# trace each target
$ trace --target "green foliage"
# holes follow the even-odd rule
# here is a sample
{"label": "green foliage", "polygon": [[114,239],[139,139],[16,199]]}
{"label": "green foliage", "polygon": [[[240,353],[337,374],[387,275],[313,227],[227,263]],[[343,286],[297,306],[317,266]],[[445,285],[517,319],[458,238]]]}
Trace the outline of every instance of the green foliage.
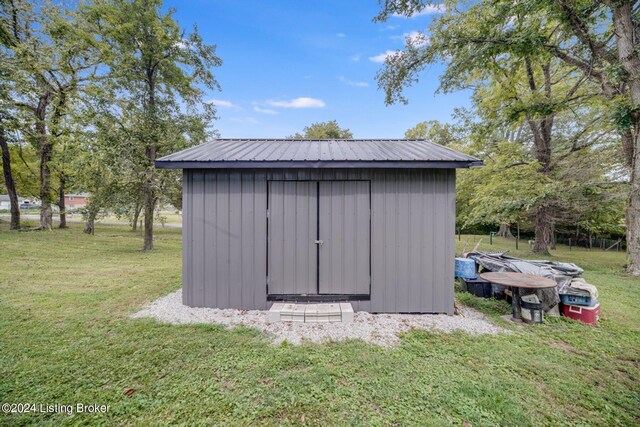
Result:
{"label": "green foliage", "polygon": [[204,43],[195,26],[189,35],[175,21],[172,10],[164,13],[161,0],[100,0],[83,7],[83,13],[101,28],[95,39],[99,45],[106,70],[94,92],[94,100],[83,113],[92,139],[85,149],[97,154],[87,158],[84,167],[94,194],[91,201],[100,209],[110,209],[125,212],[131,217],[142,205],[145,192],[153,193],[153,204],[169,202],[180,208],[181,177],[178,171],[156,170],[153,162],[156,158],[203,142],[216,132],[209,128],[216,115],[213,104],[204,102],[205,89],[214,90],[220,88],[210,69],[221,65],[221,60],[215,55],[215,46]]}
{"label": "green foliage", "polygon": [[290,139],[305,139],[309,140],[330,139],[349,139],[353,138],[353,135],[349,129],[343,128],[340,127],[336,120],[314,123],[304,128],[302,133],[296,133],[288,137]]}
{"label": "green foliage", "polygon": [[[6,19],[3,15],[0,19],[0,45],[9,46],[13,42],[9,24]],[[0,0],[0,7],[5,8],[8,0]]]}
{"label": "green foliage", "polygon": [[614,105],[611,116],[613,122],[618,129],[622,132],[632,129],[633,123],[633,116],[640,114],[640,105],[634,105],[632,102],[621,97],[618,97],[613,105]]}
{"label": "green foliage", "polygon": [[18,142],[13,140],[10,146],[10,150],[12,162],[11,166],[17,193],[22,197],[33,199],[37,199],[39,194],[38,177],[38,152],[30,145]]}
{"label": "green foliage", "polygon": [[460,172],[458,184],[461,197],[467,197],[467,203],[458,203],[460,210],[459,224],[462,228],[482,224],[513,224],[526,221],[531,217],[533,208],[543,199],[548,197],[552,182],[546,177],[538,173],[539,165],[527,155],[526,151],[521,144],[512,142],[501,142],[492,147],[491,153],[487,153],[484,167]]}
{"label": "green foliage", "polygon": [[[548,214],[541,207],[551,207],[554,225],[561,230],[576,228],[601,233],[620,233],[627,187],[616,184],[622,164],[617,133],[609,121],[608,113],[611,103],[599,96],[602,87],[586,77],[583,70],[541,49],[540,43],[565,43],[570,36],[558,31],[561,14],[549,12],[543,4],[499,2],[447,3],[447,12],[434,18],[429,29],[429,43],[412,43],[409,39],[403,52],[390,57],[378,75],[379,86],[386,91],[386,103],[407,102],[403,95],[404,89],[418,82],[422,72],[431,64],[443,63],[447,66],[440,78],[440,91],[473,89],[473,111],[454,125],[425,122],[408,131],[405,136],[417,135],[433,140],[439,138],[448,145],[465,150],[485,160],[485,168],[460,172],[458,182],[458,227],[520,223],[525,228],[532,227],[537,213]],[[386,1],[378,19],[383,20],[391,14],[411,15],[425,7],[425,1]]]}
{"label": "green foliage", "polygon": [[[459,149],[484,159],[483,168],[457,171],[457,227],[462,229],[518,223],[523,231],[531,231],[536,208],[541,202],[552,202],[555,208],[555,225],[559,232],[574,233],[576,228],[599,235],[619,235],[624,233],[624,206],[628,192],[624,179],[617,140],[610,130],[603,129],[601,121],[593,130],[583,124],[597,122],[588,110],[583,112],[582,120],[559,114],[555,123],[553,159],[554,165],[549,174],[542,174],[530,141],[531,137],[526,125],[505,125],[503,119],[493,114],[495,110],[476,107],[473,111],[457,110],[455,116],[455,122],[442,125],[438,121],[424,122],[409,130],[405,136],[413,136],[418,131],[447,129],[440,134],[442,141],[452,148]],[[439,141],[438,134],[428,139]]]}
{"label": "green foliage", "polygon": [[[189,34],[175,22],[172,9],[166,13],[160,0],[101,0],[63,6],[48,2],[39,4],[18,0],[0,2],[0,25],[3,31],[8,29],[8,39],[0,33],[4,45],[0,50],[0,122],[9,135],[12,149],[22,155],[13,157],[20,193],[27,192],[47,200],[54,200],[59,189],[42,179],[39,192],[22,182],[25,176],[31,181],[40,176],[39,170],[51,170],[51,175],[70,190],[91,192],[89,212],[96,216],[101,210],[138,211],[145,191],[153,205],[158,201],[180,204],[180,174],[175,171],[156,171],[153,163],[155,158],[202,142],[215,133],[210,127],[215,117],[215,108],[203,99],[205,91],[219,89],[210,68],[221,65],[214,46],[204,43],[196,27]],[[50,149],[50,159],[44,153]]]}
{"label": "green foliage", "polygon": [[[14,155],[12,161],[19,193],[24,196],[36,196],[42,200],[42,227],[49,227],[50,203],[58,199],[59,186],[64,181],[68,189],[72,184],[74,171],[70,169],[71,158],[76,154],[73,148],[78,132],[73,113],[96,76],[100,55],[92,38],[97,30],[75,7],[64,7],[50,2],[34,3],[22,0],[0,2],[0,22],[9,32],[10,38],[0,50],[3,95],[0,110],[4,127],[8,134]],[[36,192],[32,187],[35,183],[40,184]],[[29,145],[37,156],[31,156]]]}
{"label": "green foliage", "polygon": [[442,124],[436,120],[428,120],[417,124],[416,126],[406,131],[404,136],[408,139],[423,139],[446,146],[451,144],[457,140],[453,133],[452,127],[449,123]]}

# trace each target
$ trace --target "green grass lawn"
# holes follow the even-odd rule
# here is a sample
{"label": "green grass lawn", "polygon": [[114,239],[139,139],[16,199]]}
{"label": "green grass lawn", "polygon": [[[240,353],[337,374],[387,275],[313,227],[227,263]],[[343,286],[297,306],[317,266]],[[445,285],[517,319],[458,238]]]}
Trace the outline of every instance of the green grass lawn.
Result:
{"label": "green grass lawn", "polygon": [[[180,287],[180,230],[158,229],[154,253],[140,252],[141,240],[125,227],[98,226],[95,237],[82,234],[80,225],[52,232],[9,232],[6,224],[0,224],[0,402],[47,404],[108,404],[108,414],[0,414],[0,423],[7,425],[48,424],[121,424],[336,425],[461,425],[464,419],[474,425],[638,425],[640,421],[640,280],[622,275],[623,253],[559,249],[556,258],[576,262],[586,270],[585,278],[599,287],[602,310],[601,326],[594,328],[566,319],[549,319],[544,325],[519,328],[508,325],[514,332],[508,335],[472,337],[462,333],[446,334],[415,330],[405,335],[399,348],[387,350],[357,341],[320,345],[273,345],[254,329],[240,328],[229,331],[217,326],[170,326],[150,320],[133,320],[127,316],[146,303]],[[458,300],[482,310],[497,320],[510,309],[504,302],[478,299],[460,292]],[[482,244],[482,249],[514,248],[512,241],[496,239],[493,246]],[[513,254],[531,257],[526,246]],[[459,251],[466,237],[457,243]]]}

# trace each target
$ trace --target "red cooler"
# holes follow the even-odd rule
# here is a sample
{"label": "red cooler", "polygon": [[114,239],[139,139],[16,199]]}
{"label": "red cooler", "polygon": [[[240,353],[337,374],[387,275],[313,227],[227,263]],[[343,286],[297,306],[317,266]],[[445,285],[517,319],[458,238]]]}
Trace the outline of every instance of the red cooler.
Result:
{"label": "red cooler", "polygon": [[563,315],[572,319],[577,320],[590,325],[596,325],[600,317],[600,303],[592,306],[581,306],[577,305],[563,304]]}

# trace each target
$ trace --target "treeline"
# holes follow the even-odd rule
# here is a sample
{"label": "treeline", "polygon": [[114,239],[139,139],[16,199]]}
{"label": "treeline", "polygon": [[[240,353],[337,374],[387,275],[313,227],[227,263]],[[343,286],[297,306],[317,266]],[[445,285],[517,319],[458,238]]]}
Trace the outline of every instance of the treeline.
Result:
{"label": "treeline", "polygon": [[219,88],[211,69],[221,65],[214,46],[204,43],[195,27],[188,33],[175,22],[172,11],[163,12],[161,0],[98,0],[70,5],[61,3],[0,0],[0,145],[2,149],[3,178],[12,201],[11,228],[21,227],[16,194],[31,195],[41,200],[39,228],[52,229],[53,204],[60,208],[60,227],[66,226],[64,196],[69,190],[86,191],[92,194],[85,212],[87,233],[93,233],[94,220],[106,211],[118,211],[137,221],[138,216],[144,215],[144,250],[152,249],[154,212],[159,203],[170,203],[179,208],[181,199],[180,177],[175,172],[155,170],[154,161],[158,157],[205,141],[211,134],[210,124],[215,117],[215,107],[203,99],[206,90]]}
{"label": "treeline", "polygon": [[[453,1],[444,1],[444,13],[436,16],[423,36],[407,38],[405,49],[389,56],[378,76],[379,85],[386,91],[386,103],[405,102],[404,89],[418,82],[423,72],[434,63],[446,65],[440,79],[440,91],[471,90],[473,94],[473,113],[459,111],[457,125],[422,126],[436,137],[484,159],[487,167],[459,174],[460,192],[458,202],[460,226],[484,223],[501,225],[506,234],[509,225],[524,224],[536,231],[534,251],[546,253],[559,231],[574,230],[604,234],[626,232],[629,272],[640,276],[640,49],[638,43],[640,20],[638,2],[629,0],[586,2],[524,0],[520,1],[495,0],[463,4]],[[383,21],[392,15],[411,16],[421,12],[430,2],[386,0],[377,20]]]}
{"label": "treeline", "polygon": [[[404,137],[425,139],[476,155],[484,160],[485,166],[481,168],[457,171],[457,229],[469,233],[486,233],[493,232],[502,237],[515,237],[516,229],[536,241],[535,250],[542,253],[555,248],[555,242],[563,237],[576,241],[594,236],[616,238],[625,234],[625,210],[629,189],[619,145],[619,137],[614,130],[603,131],[603,124],[597,121],[581,126],[574,115],[559,115],[552,136],[554,148],[551,154],[550,171],[544,174],[536,157],[534,137],[526,124],[510,125],[502,121],[494,122],[476,106],[468,110],[458,110],[451,124],[425,120],[406,132]],[[581,133],[583,148],[576,150],[563,142],[576,139],[576,132]],[[546,238],[538,238],[541,231],[540,220],[544,220],[549,234]],[[542,212],[540,205],[551,207]]]}

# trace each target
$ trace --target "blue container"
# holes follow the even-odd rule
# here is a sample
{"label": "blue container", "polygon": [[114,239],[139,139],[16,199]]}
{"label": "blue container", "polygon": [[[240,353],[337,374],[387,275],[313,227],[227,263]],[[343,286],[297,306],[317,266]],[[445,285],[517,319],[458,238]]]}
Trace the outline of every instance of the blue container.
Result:
{"label": "blue container", "polygon": [[469,279],[473,279],[477,278],[476,267],[476,263],[474,259],[468,258],[455,258],[455,277],[460,278]]}
{"label": "blue container", "polygon": [[560,298],[563,304],[571,305],[588,306],[590,307],[598,304],[598,299],[595,299],[590,296],[586,296],[566,294],[559,294]]}

